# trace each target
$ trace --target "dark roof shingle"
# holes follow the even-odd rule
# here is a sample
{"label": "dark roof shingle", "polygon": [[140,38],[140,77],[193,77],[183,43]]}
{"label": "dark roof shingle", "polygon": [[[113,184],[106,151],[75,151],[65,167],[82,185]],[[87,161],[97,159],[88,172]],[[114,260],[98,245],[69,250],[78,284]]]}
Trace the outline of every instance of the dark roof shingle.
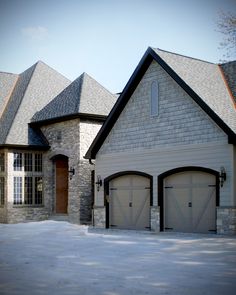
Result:
{"label": "dark roof shingle", "polygon": [[111,93],[92,78],[88,74],[84,73],[75,80],[47,105],[40,111],[35,114],[32,119],[32,122],[37,122],[44,121],[57,118],[83,113],[84,114],[90,114],[107,116],[116,101],[117,97]]}
{"label": "dark roof shingle", "polygon": [[7,105],[0,119],[0,145],[6,144],[17,145],[39,145],[44,144],[41,138],[39,138],[35,132],[29,129],[28,124],[35,112],[41,109],[68,85],[70,81],[60,74],[42,62],[40,61],[19,75],[19,77],[10,97]]}

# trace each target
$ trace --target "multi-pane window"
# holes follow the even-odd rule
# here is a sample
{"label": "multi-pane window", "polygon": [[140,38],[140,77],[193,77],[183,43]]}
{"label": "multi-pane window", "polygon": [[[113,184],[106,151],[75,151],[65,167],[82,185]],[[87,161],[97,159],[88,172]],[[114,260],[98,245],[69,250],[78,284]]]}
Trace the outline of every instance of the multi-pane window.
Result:
{"label": "multi-pane window", "polygon": [[42,154],[38,153],[24,153],[14,152],[13,167],[15,172],[14,175],[14,199],[13,203],[16,205],[43,205],[43,180],[42,173],[43,169],[42,160]]}
{"label": "multi-pane window", "polygon": [[24,156],[24,170],[28,172],[31,171],[33,171],[33,163],[32,159],[33,157],[32,153],[25,153]]}
{"label": "multi-pane window", "polygon": [[42,177],[35,177],[35,204],[42,204],[42,189],[43,191]]}
{"label": "multi-pane window", "polygon": [[35,171],[40,172],[42,172],[42,154],[35,154]]}
{"label": "multi-pane window", "polygon": [[14,204],[22,204],[22,177],[14,177]]}
{"label": "multi-pane window", "polygon": [[24,188],[24,203],[27,204],[32,205],[33,203],[33,177],[25,177]]}
{"label": "multi-pane window", "polygon": [[14,160],[13,164],[14,168],[14,171],[22,171],[22,153],[14,153]]}
{"label": "multi-pane window", "polygon": [[0,177],[0,206],[3,206],[5,202],[5,192],[4,194],[5,184],[4,186],[5,182],[5,178],[4,177]]}
{"label": "multi-pane window", "polygon": [[0,172],[4,172],[5,168],[4,170],[5,166],[4,168],[5,164],[4,157],[4,153],[0,153]]}

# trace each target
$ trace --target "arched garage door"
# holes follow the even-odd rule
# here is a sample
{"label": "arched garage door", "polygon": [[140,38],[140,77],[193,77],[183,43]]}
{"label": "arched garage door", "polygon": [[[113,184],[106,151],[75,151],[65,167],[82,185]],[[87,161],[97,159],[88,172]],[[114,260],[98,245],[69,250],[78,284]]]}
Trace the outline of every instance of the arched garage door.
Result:
{"label": "arched garage door", "polygon": [[164,229],[167,231],[186,232],[207,233],[216,231],[216,178],[214,175],[200,171],[187,171],[185,172],[177,173],[167,177],[164,180]]}
{"label": "arched garage door", "polygon": [[150,179],[143,176],[137,175],[122,175],[124,176],[117,177],[113,179],[109,182],[109,227],[113,228],[126,229],[145,230],[150,229]]}

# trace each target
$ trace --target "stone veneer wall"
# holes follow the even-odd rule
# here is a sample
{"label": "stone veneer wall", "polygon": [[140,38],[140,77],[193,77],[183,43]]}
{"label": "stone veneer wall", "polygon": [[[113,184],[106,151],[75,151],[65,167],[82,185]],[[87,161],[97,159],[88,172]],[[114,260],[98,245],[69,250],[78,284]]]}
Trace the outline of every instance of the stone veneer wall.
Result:
{"label": "stone veneer wall", "polygon": [[91,166],[88,161],[83,158],[89,146],[99,130],[101,126],[100,122],[82,121],[81,123],[80,118],[57,123],[41,127],[42,131],[49,142],[51,148],[46,154],[44,161],[45,171],[45,195],[50,201],[51,214],[55,213],[55,168],[52,159],[55,156],[61,154],[67,156],[69,161],[68,166],[75,169],[75,173],[69,181],[68,184],[68,211],[69,221],[73,223],[90,223],[92,216],[91,212],[92,210],[91,179]]}
{"label": "stone veneer wall", "polygon": [[0,223],[7,223],[7,211],[6,206],[2,206],[1,208],[0,206]]}
{"label": "stone veneer wall", "polygon": [[104,206],[95,206],[93,212],[93,223],[94,227],[99,228],[105,228],[106,226],[106,211]]}
{"label": "stone veneer wall", "polygon": [[160,218],[159,207],[155,206],[154,206],[149,210],[151,210],[150,215],[151,213],[151,222],[150,220],[151,226],[151,231],[158,232],[160,231]]}
{"label": "stone veneer wall", "polygon": [[85,120],[80,122],[80,150],[79,173],[79,183],[80,191],[79,189],[80,209],[80,223],[91,223],[92,217],[92,206],[94,201],[93,199],[91,178],[92,170],[95,167],[89,163],[89,161],[84,159],[84,157],[93,140],[97,134],[102,124],[97,122]]}
{"label": "stone veneer wall", "polygon": [[218,207],[217,210],[217,234],[222,234],[235,235],[236,233],[236,207]]}

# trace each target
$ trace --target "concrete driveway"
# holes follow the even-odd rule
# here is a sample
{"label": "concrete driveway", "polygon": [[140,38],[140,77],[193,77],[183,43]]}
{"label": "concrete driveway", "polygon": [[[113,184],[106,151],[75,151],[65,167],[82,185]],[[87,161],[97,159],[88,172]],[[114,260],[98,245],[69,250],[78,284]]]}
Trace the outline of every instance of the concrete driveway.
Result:
{"label": "concrete driveway", "polygon": [[142,233],[130,231],[116,231],[94,230],[87,227],[74,225],[65,222],[46,221],[12,225],[0,224],[0,295],[26,294],[75,295],[120,295],[133,294],[137,295],[150,294],[172,294],[176,295],[209,294],[235,294],[236,286],[236,238],[211,235],[164,234]]}

